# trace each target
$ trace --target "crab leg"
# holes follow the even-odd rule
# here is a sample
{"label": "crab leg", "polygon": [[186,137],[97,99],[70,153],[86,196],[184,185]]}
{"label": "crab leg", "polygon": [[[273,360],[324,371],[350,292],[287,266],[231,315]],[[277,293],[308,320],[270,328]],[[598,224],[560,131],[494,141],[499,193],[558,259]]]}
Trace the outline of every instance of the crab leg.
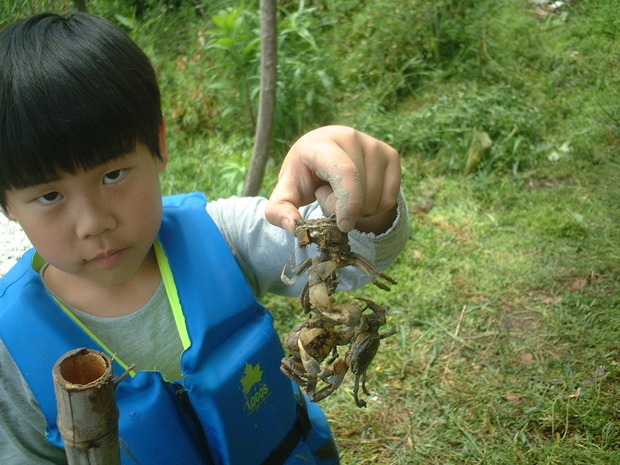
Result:
{"label": "crab leg", "polygon": [[349,263],[352,266],[356,266],[367,274],[369,278],[371,278],[373,284],[383,290],[389,291],[390,287],[379,281],[376,277],[380,277],[392,284],[397,284],[397,282],[391,277],[380,270],[376,267],[364,257],[358,254],[353,253],[351,259]]}
{"label": "crab leg", "polygon": [[[284,283],[288,285],[292,285],[296,283],[300,278],[303,273],[311,266],[314,260],[310,258],[300,264],[296,265],[293,262],[293,258],[295,254],[294,250],[288,261],[285,265],[281,273],[281,279]],[[288,268],[292,274],[291,278],[288,277],[286,273]]]}

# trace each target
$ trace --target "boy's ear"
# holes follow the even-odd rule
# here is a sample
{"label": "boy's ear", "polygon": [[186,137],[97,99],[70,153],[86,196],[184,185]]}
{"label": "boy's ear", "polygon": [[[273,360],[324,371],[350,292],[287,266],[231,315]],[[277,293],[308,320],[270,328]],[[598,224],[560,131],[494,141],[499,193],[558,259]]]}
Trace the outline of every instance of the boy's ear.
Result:
{"label": "boy's ear", "polygon": [[2,206],[1,205],[0,210],[5,217],[12,221],[15,221],[15,219],[10,210],[7,204],[7,206]]}
{"label": "boy's ear", "polygon": [[164,118],[162,116],[162,120],[160,124],[159,131],[159,144],[161,156],[162,165],[161,167],[161,171],[164,171],[168,163],[169,158],[166,141],[166,134],[165,136],[166,128],[166,123]]}

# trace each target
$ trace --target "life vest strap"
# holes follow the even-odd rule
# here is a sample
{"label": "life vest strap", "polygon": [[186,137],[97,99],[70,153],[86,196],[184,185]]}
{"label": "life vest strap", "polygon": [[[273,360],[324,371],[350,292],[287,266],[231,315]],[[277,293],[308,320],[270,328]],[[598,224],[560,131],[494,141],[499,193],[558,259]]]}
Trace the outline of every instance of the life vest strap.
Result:
{"label": "life vest strap", "polygon": [[297,412],[296,419],[291,429],[279,444],[264,461],[261,465],[280,465],[285,464],[303,437],[304,439],[313,427],[309,418],[305,399],[303,395],[296,396],[297,404]]}

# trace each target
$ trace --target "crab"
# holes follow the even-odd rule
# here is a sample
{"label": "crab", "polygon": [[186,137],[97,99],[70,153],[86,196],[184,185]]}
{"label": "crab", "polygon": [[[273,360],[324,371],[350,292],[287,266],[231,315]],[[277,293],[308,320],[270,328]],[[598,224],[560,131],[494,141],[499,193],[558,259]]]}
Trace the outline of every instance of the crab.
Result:
{"label": "crab", "polygon": [[[301,304],[307,314],[313,310],[320,314],[325,314],[327,318],[342,322],[343,317],[337,315],[346,309],[335,304],[332,295],[335,291],[340,281],[338,275],[340,269],[349,266],[355,266],[364,272],[371,280],[374,285],[384,290],[390,291],[389,286],[381,281],[380,278],[391,284],[397,284],[395,280],[380,270],[364,257],[352,251],[348,241],[348,234],[338,230],[335,214],[329,217],[302,221],[296,220],[297,227],[295,233],[300,247],[304,248],[311,243],[317,245],[319,253],[317,257],[312,257],[299,264],[293,264],[294,251],[283,269],[281,275],[282,281],[289,285],[295,284],[306,271],[308,275],[308,281],[301,294]],[[291,271],[291,277],[287,276],[287,270]]]}
{"label": "crab", "polygon": [[321,365],[326,360],[326,364],[331,364],[338,357],[337,346],[347,344],[351,341],[355,334],[348,330],[337,330],[335,325],[330,324],[319,318],[312,318],[292,328],[285,340],[284,345],[293,355],[282,359],[280,368],[283,373],[300,385],[312,390],[312,386],[316,386],[316,380],[324,370]]}
{"label": "crab", "polygon": [[363,299],[359,298],[367,303],[368,307],[373,310],[373,314],[369,315],[366,320],[368,324],[366,329],[357,333],[352,341],[350,348],[345,357],[345,361],[355,376],[354,395],[355,402],[358,407],[366,407],[366,402],[358,397],[360,382],[364,394],[369,395],[366,385],[366,376],[367,370],[374,359],[379,348],[381,340],[395,334],[396,329],[394,328],[384,334],[379,334],[379,330],[386,322],[387,306],[379,306],[368,299]]}
{"label": "crab", "polygon": [[[334,297],[339,283],[341,270],[348,266],[356,267],[366,274],[374,285],[384,290],[390,290],[388,284],[396,284],[395,280],[380,270],[367,259],[351,250],[347,234],[338,229],[335,216],[303,221],[297,220],[296,235],[299,247],[304,248],[310,244],[316,244],[319,254],[299,264],[294,264],[294,251],[280,275],[284,284],[293,285],[305,272],[308,279],[300,297],[302,307],[309,317],[307,321],[298,325],[290,332],[285,341],[285,346],[293,355],[282,359],[281,371],[290,378],[304,388],[311,401],[320,401],[333,393],[341,384],[348,370],[355,374],[354,399],[358,407],[366,407],[366,401],[359,399],[360,386],[367,396],[366,373],[378,350],[381,340],[395,333],[394,329],[380,335],[379,330],[386,322],[387,307],[380,306],[369,299],[357,298],[363,304],[351,302],[338,303]],[[343,356],[339,352],[339,347],[349,345]]]}
{"label": "crab", "polygon": [[373,311],[365,317],[366,327],[355,332],[350,340],[351,344],[344,357],[336,357],[330,361],[331,367],[323,369],[315,376],[324,381],[327,385],[318,391],[314,389],[308,389],[307,394],[312,401],[319,401],[325,398],[335,391],[341,385],[346,373],[350,370],[355,376],[355,382],[353,394],[356,405],[361,408],[366,407],[367,403],[358,397],[360,385],[364,394],[369,395],[366,385],[366,373],[376,354],[380,345],[380,341],[396,333],[395,327],[386,333],[380,334],[379,329],[386,323],[387,306],[380,306],[368,299],[358,298],[366,303],[367,307]]}

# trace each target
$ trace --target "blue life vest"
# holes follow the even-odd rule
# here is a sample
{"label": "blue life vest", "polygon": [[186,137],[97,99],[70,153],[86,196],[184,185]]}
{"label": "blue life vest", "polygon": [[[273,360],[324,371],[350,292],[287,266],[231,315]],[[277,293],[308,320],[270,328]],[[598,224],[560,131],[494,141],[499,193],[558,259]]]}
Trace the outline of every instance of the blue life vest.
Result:
{"label": "blue life vest", "polygon": [[[206,200],[202,194],[187,194],[164,198],[164,215],[158,239],[170,266],[190,343],[180,359],[184,380],[173,383],[166,381],[159,372],[143,371],[132,374],[119,383],[116,393],[120,413],[119,424],[122,464],[166,465],[221,464],[231,465],[258,464],[338,464],[338,454],[327,420],[318,405],[306,401],[305,397],[278,369],[284,353],[269,312],[257,302],[221,233],[205,210]],[[34,394],[47,420],[47,438],[55,446],[64,447],[56,422],[57,410],[51,373],[53,365],[68,351],[81,347],[105,351],[88,330],[63,310],[46,290],[37,271],[38,255],[31,249],[0,282],[0,335]],[[117,378],[127,370],[115,359],[113,368]]]}

